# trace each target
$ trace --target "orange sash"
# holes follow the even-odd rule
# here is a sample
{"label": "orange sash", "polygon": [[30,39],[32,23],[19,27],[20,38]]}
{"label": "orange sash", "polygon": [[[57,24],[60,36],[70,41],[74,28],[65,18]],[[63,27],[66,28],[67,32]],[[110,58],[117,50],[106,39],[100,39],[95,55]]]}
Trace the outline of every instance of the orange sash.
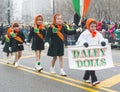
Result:
{"label": "orange sash", "polygon": [[[57,31],[58,32],[56,32],[59,38],[63,41],[64,41],[64,37],[62,33],[60,32],[62,28],[62,26],[58,26]],[[55,28],[55,26],[53,25],[50,26],[53,28]]]}
{"label": "orange sash", "polygon": [[[13,38],[19,42],[23,43],[23,41],[21,37],[17,36],[18,35],[14,33],[15,34]],[[13,31],[13,29],[12,28],[9,28],[7,32],[9,35],[14,32]]]}
{"label": "orange sash", "polygon": [[62,33],[59,31],[57,31],[57,35],[59,36],[62,41],[64,41],[64,37]]}
{"label": "orange sash", "polygon": [[19,42],[23,43],[23,41],[21,37],[17,36],[16,36],[13,38]]}
{"label": "orange sash", "polygon": [[40,39],[41,37],[42,41],[44,37],[43,36],[41,33],[36,33]]}

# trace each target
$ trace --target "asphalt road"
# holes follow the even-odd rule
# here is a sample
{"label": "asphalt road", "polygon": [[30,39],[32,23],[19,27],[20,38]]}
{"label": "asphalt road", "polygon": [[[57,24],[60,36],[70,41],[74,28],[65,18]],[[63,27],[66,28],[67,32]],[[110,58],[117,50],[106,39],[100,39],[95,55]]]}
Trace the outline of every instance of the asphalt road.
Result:
{"label": "asphalt road", "polygon": [[83,78],[84,71],[80,70],[74,70],[69,68],[67,54],[67,48],[65,48],[64,67],[65,70],[67,74],[67,77],[60,76],[59,73],[60,69],[58,59],[55,66],[56,73],[58,74],[51,74],[49,69],[50,69],[51,62],[51,57],[46,56],[47,50],[45,50],[42,52],[41,61],[41,65],[43,66],[44,70],[40,73],[36,72],[34,68],[35,61],[34,52],[30,50],[30,48],[25,46],[25,50],[23,53],[23,55],[20,61],[20,67],[16,68],[11,64],[7,64],[3,61],[5,61],[5,53],[0,50],[0,92],[119,92],[120,88],[120,65],[120,50],[118,49],[112,49],[112,54],[115,67],[113,68],[102,70],[96,71],[96,75],[97,75],[99,81],[101,81],[100,85],[94,87],[89,84],[84,83],[82,78]]}

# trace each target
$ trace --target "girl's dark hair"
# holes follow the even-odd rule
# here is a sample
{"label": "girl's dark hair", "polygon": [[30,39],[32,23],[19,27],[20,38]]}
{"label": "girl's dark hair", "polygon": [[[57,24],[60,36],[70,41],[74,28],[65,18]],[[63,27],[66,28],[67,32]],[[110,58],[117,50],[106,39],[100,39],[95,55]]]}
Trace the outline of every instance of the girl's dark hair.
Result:
{"label": "girl's dark hair", "polygon": [[14,23],[13,26],[14,27],[19,27],[19,24],[18,23]]}
{"label": "girl's dark hair", "polygon": [[93,21],[89,24],[91,25],[92,24],[96,24],[97,26],[97,22]]}

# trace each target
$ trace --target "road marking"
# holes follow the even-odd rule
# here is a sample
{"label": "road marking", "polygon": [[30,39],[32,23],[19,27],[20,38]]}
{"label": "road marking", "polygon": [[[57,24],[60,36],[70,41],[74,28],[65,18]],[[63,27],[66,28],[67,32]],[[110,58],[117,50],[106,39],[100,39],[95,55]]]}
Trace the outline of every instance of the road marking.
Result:
{"label": "road marking", "polygon": [[26,56],[22,56],[21,59],[30,58],[31,57],[35,57],[35,55],[28,55]]}
{"label": "road marking", "polygon": [[[28,58],[36,57],[35,56],[33,53],[32,55],[22,56],[21,59]],[[43,56],[47,56],[46,53],[42,53],[41,55]],[[65,56],[62,58],[67,58],[67,56]]]}
{"label": "road marking", "polygon": [[[74,87],[82,89],[87,91],[94,92],[101,92],[96,90],[95,90],[91,88],[86,87],[79,85],[78,85],[74,83],[73,83],[63,80],[50,76],[40,73],[38,73],[34,71],[29,70],[21,67],[17,67],[19,68],[15,68],[17,69],[28,72],[33,74],[47,78],[52,80],[60,82],[65,84],[70,85]],[[2,62],[0,62],[0,64],[3,64],[11,67],[15,67],[14,66],[10,64],[6,64]]]}
{"label": "road marking", "polygon": [[[99,85],[99,86],[96,87],[103,90],[107,90],[108,91],[109,90],[109,92],[111,91],[109,89],[103,88],[104,87],[111,87],[119,83],[120,81],[116,81],[118,79],[119,80],[120,76],[115,76],[113,77],[112,77],[106,80],[102,81]],[[78,83],[85,85],[90,86],[90,84],[87,84],[78,80],[77,80],[70,78],[66,77],[62,77],[58,75],[53,75],[53,76],[66,79],[67,80]],[[43,71],[43,73],[50,75],[52,73],[50,73]],[[115,65],[120,66],[120,63],[114,63]],[[30,68],[29,66],[29,68],[25,66],[22,66],[27,68],[31,70],[32,70],[35,70],[31,68],[31,69]],[[65,58],[67,58],[66,56]],[[26,56],[26,58],[27,58],[27,57]],[[117,78],[117,79],[116,80],[116,78]]]}
{"label": "road marking", "polygon": [[101,82],[100,86],[109,87],[111,87],[119,83],[120,83],[120,74],[116,75],[105,80]]}
{"label": "road marking", "polygon": [[120,63],[114,62],[114,65],[119,66],[120,66]]}
{"label": "road marking", "polygon": [[[21,59],[29,58],[34,57],[35,57],[35,54],[31,54],[33,55],[22,56]],[[43,53],[40,55],[45,56],[46,56],[46,53]]]}
{"label": "road marking", "polygon": [[[45,74],[50,75],[63,79],[68,80],[72,82],[81,84],[95,88],[107,91],[112,92],[116,92],[116,91],[105,88],[104,88],[100,86],[94,86],[96,87],[91,86],[91,84],[86,83],[79,80],[74,79],[72,78],[61,76],[56,74],[52,74],[48,72],[44,71],[40,71]],[[30,70],[36,71],[35,70],[35,69],[27,66],[21,65],[20,64],[21,67],[26,68]]]}
{"label": "road marking", "polygon": [[[106,91],[108,92],[117,92],[115,90],[107,89],[107,88],[104,88],[100,86],[96,86],[94,87],[87,83],[84,83],[84,82],[67,77],[64,77],[56,74],[52,74],[48,72],[42,71],[42,73],[49,75],[49,76],[53,77],[52,79],[54,80],[55,77],[59,77],[56,79],[61,78],[61,79],[65,79],[66,80],[72,81],[68,83],[74,82],[74,83],[72,83],[74,85],[74,83],[82,84],[82,85],[89,86],[90,87]],[[28,71],[30,70],[31,71],[32,70],[32,71],[35,71],[35,69],[34,68],[28,67],[28,66],[20,65],[20,67],[18,67],[18,69],[21,68],[28,70]],[[1,63],[8,66],[15,67],[13,65],[10,65],[10,64],[5,64],[6,63],[0,62]],[[75,85],[77,85],[77,84],[75,84]],[[28,70],[28,69],[30,69]],[[34,73],[33,73],[34,74]],[[39,74],[40,74],[40,73]],[[71,85],[71,84],[70,84]],[[77,86],[76,86],[77,87]],[[83,86],[82,87],[83,87]],[[79,88],[80,88],[80,87]]]}

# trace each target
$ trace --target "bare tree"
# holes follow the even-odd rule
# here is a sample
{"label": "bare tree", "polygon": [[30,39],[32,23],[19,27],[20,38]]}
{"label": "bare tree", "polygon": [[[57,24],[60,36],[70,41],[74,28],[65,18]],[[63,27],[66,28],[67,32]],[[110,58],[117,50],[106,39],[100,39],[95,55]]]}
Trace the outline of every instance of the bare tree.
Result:
{"label": "bare tree", "polygon": [[[120,8],[119,3],[120,5],[120,0],[91,0],[89,8],[86,16],[88,17],[92,17],[95,18],[100,21],[103,20],[115,21],[119,21],[120,19]],[[73,18],[74,12],[74,10],[72,4],[72,0],[55,0],[55,4],[56,4],[55,8],[55,12],[58,12],[62,14],[66,21],[70,21],[71,22]]]}
{"label": "bare tree", "polygon": [[72,0],[56,0],[55,4],[56,4],[55,10],[57,10],[54,12],[58,13],[57,12],[61,14],[62,14],[64,21],[70,22],[73,21],[74,10],[72,4]]}
{"label": "bare tree", "polygon": [[116,21],[120,20],[119,15],[120,17],[120,12],[119,14],[120,9],[119,6],[120,8],[119,3],[120,5],[120,0],[91,0],[89,11],[88,10],[88,15],[86,16],[91,17],[91,16],[94,17],[99,20],[103,19],[106,20],[112,21]]}
{"label": "bare tree", "polygon": [[4,0],[0,0],[0,2],[3,2],[1,3],[0,4],[0,19],[1,21],[0,22],[4,22],[6,19],[7,11],[6,13],[7,9],[7,4],[6,0],[2,1]]}
{"label": "bare tree", "polygon": [[[8,23],[8,9],[10,9],[11,13],[12,13],[12,0],[9,0],[10,2],[11,7],[8,6],[8,0],[0,0],[1,4],[0,2],[0,22],[3,23]],[[12,15],[12,14],[11,14],[11,15]]]}
{"label": "bare tree", "polygon": [[32,21],[33,23],[33,17],[30,15],[23,15],[22,18],[24,20],[23,23],[30,24]]}

